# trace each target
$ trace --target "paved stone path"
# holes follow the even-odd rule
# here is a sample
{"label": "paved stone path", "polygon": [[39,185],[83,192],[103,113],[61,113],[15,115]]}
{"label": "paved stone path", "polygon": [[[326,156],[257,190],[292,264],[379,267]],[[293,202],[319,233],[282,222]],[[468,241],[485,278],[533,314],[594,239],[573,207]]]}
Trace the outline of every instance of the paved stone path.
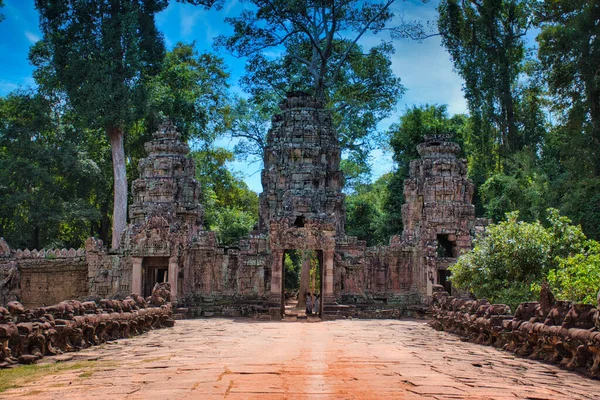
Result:
{"label": "paved stone path", "polygon": [[178,321],[174,328],[153,331],[143,336],[69,354],[71,364],[83,360],[96,360],[92,369],[63,371],[55,375],[44,376],[24,387],[0,393],[0,398],[71,399],[241,399],[313,399],[516,399],[600,399],[600,382],[545,364],[520,358],[492,348],[459,341],[455,336],[432,330],[422,321],[369,320],[337,321],[314,323],[257,322],[249,320],[208,319],[200,320]]}

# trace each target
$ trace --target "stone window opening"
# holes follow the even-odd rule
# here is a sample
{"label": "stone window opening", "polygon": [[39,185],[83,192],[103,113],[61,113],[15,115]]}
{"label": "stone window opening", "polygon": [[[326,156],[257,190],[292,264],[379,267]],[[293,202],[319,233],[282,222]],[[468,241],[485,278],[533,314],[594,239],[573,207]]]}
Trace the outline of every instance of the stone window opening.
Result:
{"label": "stone window opening", "polygon": [[305,225],[305,217],[302,215],[298,216],[297,216],[294,222],[294,226],[299,228],[303,228]]}
{"label": "stone window opening", "polygon": [[448,234],[437,234],[437,240],[438,244],[437,245],[436,254],[438,258],[451,258],[455,257],[456,251],[456,245],[455,241],[451,241]]}

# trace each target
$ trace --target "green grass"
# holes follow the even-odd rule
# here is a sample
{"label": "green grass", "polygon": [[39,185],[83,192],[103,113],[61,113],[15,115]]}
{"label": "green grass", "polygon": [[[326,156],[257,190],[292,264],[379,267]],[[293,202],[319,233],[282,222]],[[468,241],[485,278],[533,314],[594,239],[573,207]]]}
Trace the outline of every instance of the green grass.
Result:
{"label": "green grass", "polygon": [[21,387],[38,379],[44,376],[54,374],[58,374],[64,371],[67,371],[80,369],[85,370],[78,376],[81,378],[86,378],[92,375],[93,370],[97,363],[93,360],[73,363],[61,363],[41,365],[24,365],[8,369],[0,370],[0,393],[9,389]]}

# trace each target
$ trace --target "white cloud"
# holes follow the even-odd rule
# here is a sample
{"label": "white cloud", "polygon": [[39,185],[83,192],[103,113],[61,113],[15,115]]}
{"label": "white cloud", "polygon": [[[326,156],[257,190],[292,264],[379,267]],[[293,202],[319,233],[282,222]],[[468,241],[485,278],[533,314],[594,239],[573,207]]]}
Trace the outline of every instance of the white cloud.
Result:
{"label": "white cloud", "polygon": [[192,34],[195,26],[197,25],[199,19],[204,16],[205,12],[199,8],[181,7],[180,10],[180,35],[182,38],[186,38]]}
{"label": "white cloud", "polygon": [[12,91],[16,90],[19,86],[16,84],[12,82],[4,81],[0,81],[0,96],[3,96],[7,94]]}
{"label": "white cloud", "polygon": [[36,42],[40,40],[40,37],[36,34],[30,31],[25,31],[24,33],[26,37],[31,43],[31,44],[35,44]]}
{"label": "white cloud", "polygon": [[223,8],[223,11],[226,16],[229,15],[233,8],[237,6],[239,2],[237,1],[239,0],[229,0],[231,1],[227,1]]}

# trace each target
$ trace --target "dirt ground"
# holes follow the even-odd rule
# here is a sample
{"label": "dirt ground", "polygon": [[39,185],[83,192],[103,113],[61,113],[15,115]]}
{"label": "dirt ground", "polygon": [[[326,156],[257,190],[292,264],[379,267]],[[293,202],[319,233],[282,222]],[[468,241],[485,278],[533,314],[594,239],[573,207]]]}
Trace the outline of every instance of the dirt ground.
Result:
{"label": "dirt ground", "polygon": [[600,382],[539,362],[526,360],[492,348],[459,341],[455,336],[433,330],[422,321],[370,320],[349,320],[313,323],[261,322],[243,319],[179,320],[174,328],[153,331],[140,337],[107,344],[75,353],[44,359],[45,363],[58,361],[75,367],[40,375],[33,380],[19,382],[23,386],[0,393],[0,398],[72,399],[363,399],[600,399]]}

